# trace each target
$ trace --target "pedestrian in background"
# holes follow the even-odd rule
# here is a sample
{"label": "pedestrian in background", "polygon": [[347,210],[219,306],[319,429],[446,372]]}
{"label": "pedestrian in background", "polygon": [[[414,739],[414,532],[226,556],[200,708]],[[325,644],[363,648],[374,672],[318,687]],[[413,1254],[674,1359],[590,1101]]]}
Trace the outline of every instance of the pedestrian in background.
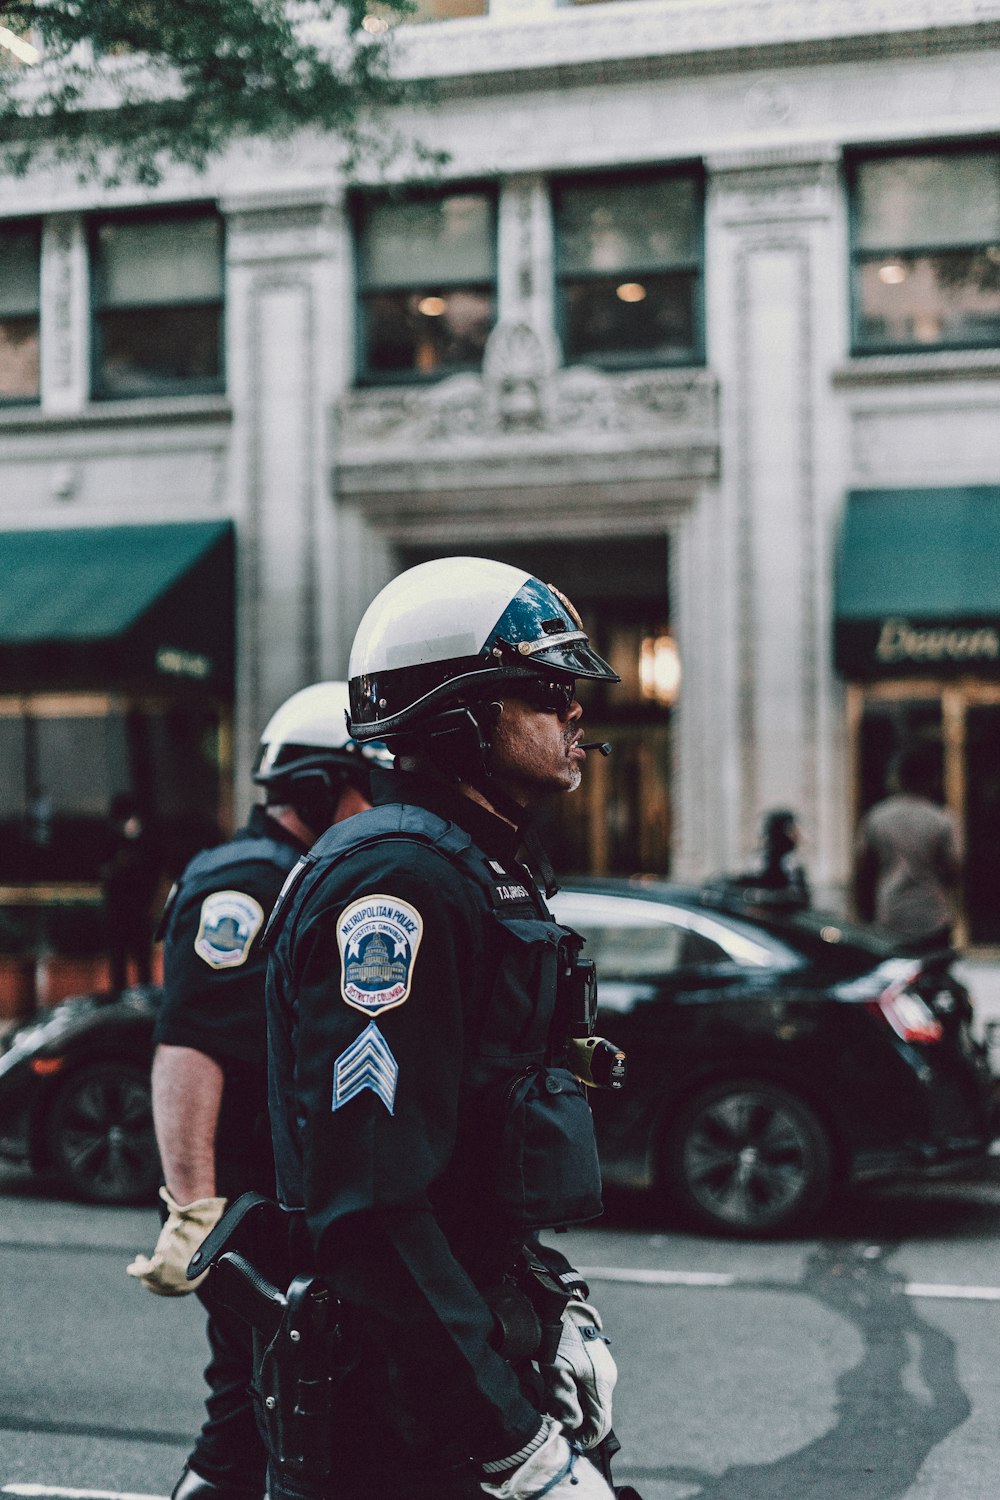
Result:
{"label": "pedestrian in background", "polygon": [[788,809],[775,809],[765,814],[762,823],[758,863],[756,868],[740,874],[720,876],[708,884],[719,890],[737,894],[748,903],[791,911],[802,910],[810,905],[811,895],[805,870],[796,855],[801,837],[796,815]]}
{"label": "pedestrian in background", "polygon": [[909,949],[930,951],[951,945],[955,914],[954,895],[960,873],[959,843],[954,816],[933,799],[933,768],[928,748],[912,747],[898,754],[889,772],[889,795],[872,807],[860,821],[855,842],[854,891],[858,914],[864,921],[873,921],[902,941]]}
{"label": "pedestrian in background", "polygon": [[[249,1190],[272,1194],[274,1182],[267,1104],[264,992],[265,962],[259,939],[285,878],[321,831],[369,806],[369,766],[379,751],[359,747],[347,736],[345,683],[320,683],[297,692],[275,714],[263,732],[254,780],[266,789],[266,805],[253,808],[248,824],[226,844],[200,853],[184,870],[164,913],[164,993],[154,1032],[153,1113],[165,1184],[160,1192],[169,1212],[152,1257],[140,1256],[127,1269],[152,1292],[173,1297],[196,1289],[184,1276],[190,1256],[219,1218],[227,1201]],[[267,1460],[251,1406],[252,1340],[248,1326],[227,1309],[212,1303],[209,1286],[200,1294],[207,1307],[211,1360],[204,1374],[209,1387],[206,1422],[172,1495],[172,1500],[263,1500]]]}
{"label": "pedestrian in background", "polygon": [[762,825],[760,870],[757,876],[757,885],[777,903],[790,907],[803,908],[810,904],[810,892],[806,873],[797,855],[801,837],[798,821],[794,812],[787,809],[776,809],[765,814]]}
{"label": "pedestrian in background", "polygon": [[155,836],[145,819],[136,800],[130,794],[122,793],[113,798],[109,811],[110,849],[101,869],[104,909],[112,989],[119,992],[129,984],[129,962],[133,963],[138,986],[151,983],[153,928],[152,906],[161,875],[161,860]]}

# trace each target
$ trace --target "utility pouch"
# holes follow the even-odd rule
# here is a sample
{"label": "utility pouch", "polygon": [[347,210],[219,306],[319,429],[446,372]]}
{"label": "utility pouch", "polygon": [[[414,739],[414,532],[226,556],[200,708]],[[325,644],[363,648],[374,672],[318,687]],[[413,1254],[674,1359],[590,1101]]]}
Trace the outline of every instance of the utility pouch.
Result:
{"label": "utility pouch", "polygon": [[582,1085],[567,1068],[538,1064],[524,1070],[506,1087],[502,1110],[498,1195],[502,1211],[521,1229],[538,1228],[588,1220],[602,1214],[601,1179],[591,1113]]}

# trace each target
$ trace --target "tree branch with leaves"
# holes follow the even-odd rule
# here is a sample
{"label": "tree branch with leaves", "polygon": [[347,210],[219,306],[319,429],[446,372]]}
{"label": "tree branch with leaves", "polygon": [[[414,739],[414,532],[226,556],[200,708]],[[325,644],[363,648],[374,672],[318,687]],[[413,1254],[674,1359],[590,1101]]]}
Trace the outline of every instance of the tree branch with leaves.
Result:
{"label": "tree branch with leaves", "polygon": [[20,175],[38,165],[71,163],[82,179],[96,177],[109,186],[125,180],[155,186],[171,163],[200,169],[237,141],[260,138],[282,141],[311,126],[337,138],[347,171],[370,151],[386,151],[386,134],[373,123],[379,113],[413,97],[414,86],[394,76],[391,65],[391,23],[415,8],[411,0],[381,0],[371,15],[367,0],[175,0],[39,0],[0,0],[0,154],[8,170]]}

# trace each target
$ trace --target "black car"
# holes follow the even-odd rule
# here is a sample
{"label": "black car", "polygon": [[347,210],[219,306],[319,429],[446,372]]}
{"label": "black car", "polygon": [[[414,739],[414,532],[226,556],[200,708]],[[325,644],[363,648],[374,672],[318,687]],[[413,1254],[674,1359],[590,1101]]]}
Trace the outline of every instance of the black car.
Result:
{"label": "black car", "polygon": [[[628,1053],[628,1079],[623,1092],[591,1090],[605,1180],[612,1185],[653,1190],[662,1200],[665,1217],[715,1232],[763,1234],[804,1226],[838,1185],[978,1160],[991,1144],[991,1080],[983,1047],[972,1038],[969,994],[949,970],[950,953],[908,959],[871,932],[813,912],[787,913],[757,905],[726,889],[684,889],[657,882],[607,881],[571,882],[552,901],[557,918],[585,936],[600,977],[598,1031]],[[156,989],[66,1000],[8,1037],[0,1054],[0,1155],[25,1159],[81,1196],[106,1203],[150,1199],[160,1179],[149,1101],[149,1068]]]}
{"label": "black car", "polygon": [[152,986],[113,994],[86,995],[65,1000],[5,1036],[0,1043],[0,1158],[28,1162],[39,1175],[49,1176],[76,1195],[98,1203],[152,1202],[161,1177],[151,1114],[150,1075],[153,1024],[160,991]]}
{"label": "black car", "polygon": [[872,932],[818,913],[757,906],[726,888],[685,889],[653,881],[570,882],[550,903],[559,920],[584,935],[599,976],[599,1032],[628,1053],[628,1079],[622,1093],[591,1091],[605,1182],[658,1193],[669,1216],[711,1231],[754,1236],[806,1225],[838,1185],[977,1160],[991,1145],[992,1083],[984,1047],[972,1037],[969,993],[950,971],[950,952],[908,958]]}

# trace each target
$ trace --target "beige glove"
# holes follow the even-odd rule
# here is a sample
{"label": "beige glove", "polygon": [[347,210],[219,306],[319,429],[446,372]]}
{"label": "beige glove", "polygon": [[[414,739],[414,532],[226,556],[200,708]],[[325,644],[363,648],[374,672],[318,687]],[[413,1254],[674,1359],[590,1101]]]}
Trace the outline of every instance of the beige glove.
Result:
{"label": "beige glove", "polygon": [[600,1316],[593,1306],[575,1297],[567,1305],[562,1316],[562,1330],[554,1365],[541,1367],[546,1389],[545,1409],[561,1423],[569,1437],[585,1449],[591,1449],[604,1439],[612,1425],[612,1395],[617,1379],[617,1368],[604,1335]]}
{"label": "beige glove", "polygon": [[559,1424],[546,1417],[547,1433],[543,1442],[528,1458],[512,1471],[508,1471],[502,1483],[498,1474],[496,1483],[481,1477],[480,1484],[484,1492],[501,1500],[534,1500],[544,1494],[548,1500],[614,1500],[613,1492],[597,1469],[568,1442]]}
{"label": "beige glove", "polygon": [[162,1296],[182,1296],[194,1291],[206,1277],[207,1271],[191,1282],[186,1279],[186,1269],[191,1257],[221,1217],[226,1205],[226,1198],[202,1198],[184,1206],[178,1205],[165,1186],[158,1191],[169,1210],[169,1215],[161,1230],[151,1258],[139,1254],[127,1268],[127,1274],[140,1281],[149,1291]]}

